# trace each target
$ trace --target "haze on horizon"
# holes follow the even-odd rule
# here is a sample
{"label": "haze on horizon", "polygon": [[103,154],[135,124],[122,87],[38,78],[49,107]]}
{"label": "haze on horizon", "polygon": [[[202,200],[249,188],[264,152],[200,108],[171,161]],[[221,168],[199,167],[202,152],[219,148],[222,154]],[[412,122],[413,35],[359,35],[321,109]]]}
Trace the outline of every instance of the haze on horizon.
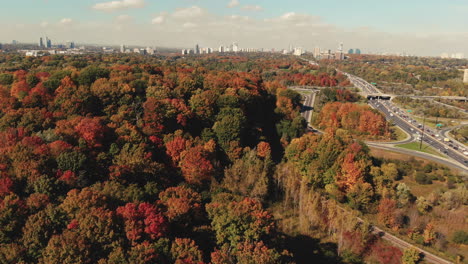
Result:
{"label": "haze on horizon", "polygon": [[440,0],[415,0],[411,1],[397,0],[392,1],[370,0],[345,1],[341,0],[318,1],[314,0],[175,0],[171,1],[153,0],[86,0],[74,1],[52,0],[16,0],[3,4],[0,19],[0,42],[10,42],[14,40],[30,43],[37,42],[39,37],[48,35],[55,43],[74,41],[78,43],[142,45],[172,47],[191,47],[198,43],[203,46],[216,48],[220,45],[236,42],[243,48],[286,48],[290,45],[299,46],[311,51],[316,46],[326,49],[335,49],[341,41],[346,49],[359,48],[365,52],[404,52],[417,55],[438,56],[442,53],[463,53],[468,57],[468,0],[453,0],[449,2]]}

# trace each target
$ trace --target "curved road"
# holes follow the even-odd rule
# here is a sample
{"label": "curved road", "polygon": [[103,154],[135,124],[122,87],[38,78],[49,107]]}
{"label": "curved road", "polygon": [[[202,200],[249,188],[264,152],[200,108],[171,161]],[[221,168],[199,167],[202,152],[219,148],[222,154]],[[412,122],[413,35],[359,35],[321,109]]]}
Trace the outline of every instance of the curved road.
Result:
{"label": "curved road", "polygon": [[[385,115],[387,119],[392,121],[404,131],[410,134],[419,134],[418,137],[421,137],[424,142],[445,155],[459,163],[465,171],[468,171],[468,158],[461,150],[462,148],[455,143],[442,141],[442,138],[434,136],[437,133],[428,128],[424,128],[421,124],[417,124],[414,120],[403,114],[401,110],[390,102],[385,100],[382,101],[370,99],[368,103],[371,107],[380,111]],[[356,87],[360,89],[366,94],[382,94],[378,89],[361,78],[355,76],[344,72],[341,72],[346,75]],[[449,167],[452,164],[446,163]]]}
{"label": "curved road", "polygon": [[[435,156],[421,152],[417,152],[393,147],[392,144],[405,143],[412,142],[414,139],[410,129],[402,129],[408,136],[408,138],[402,141],[398,142],[385,143],[365,142],[372,147],[384,149],[421,157],[446,164],[448,163],[452,166],[462,170],[462,171],[467,169],[451,161]],[[378,227],[373,225],[372,227],[374,232],[378,233],[382,239],[386,240],[395,245],[403,249],[413,247],[420,251],[424,256],[424,260],[436,264],[453,264],[453,263],[424,250],[405,241],[393,235],[386,232]],[[305,96],[301,113],[307,122],[309,129],[313,129],[310,125],[310,121],[315,101],[315,92],[314,94]],[[399,119],[395,119],[394,122],[401,127],[401,126],[405,126],[406,123]],[[362,222],[364,220],[358,217],[357,219]],[[391,115],[387,112],[389,117]],[[339,207],[343,210],[346,209]]]}

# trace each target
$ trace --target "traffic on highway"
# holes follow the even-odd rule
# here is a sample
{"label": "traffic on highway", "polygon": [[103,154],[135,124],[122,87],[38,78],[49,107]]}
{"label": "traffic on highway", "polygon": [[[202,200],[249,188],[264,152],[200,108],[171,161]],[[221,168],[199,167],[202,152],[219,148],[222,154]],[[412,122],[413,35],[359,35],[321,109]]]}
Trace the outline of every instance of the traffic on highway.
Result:
{"label": "traffic on highway", "polygon": [[[461,143],[455,142],[448,138],[441,136],[439,132],[433,129],[426,127],[422,124],[411,118],[408,114],[388,100],[382,100],[370,98],[368,102],[369,105],[385,114],[387,120],[391,120],[394,124],[410,135],[412,140],[421,140],[425,143],[431,146],[438,151],[453,159],[467,168],[468,164],[467,149]],[[381,92],[374,86],[360,78],[347,73],[343,73],[346,74],[353,84],[367,94],[381,94]]]}

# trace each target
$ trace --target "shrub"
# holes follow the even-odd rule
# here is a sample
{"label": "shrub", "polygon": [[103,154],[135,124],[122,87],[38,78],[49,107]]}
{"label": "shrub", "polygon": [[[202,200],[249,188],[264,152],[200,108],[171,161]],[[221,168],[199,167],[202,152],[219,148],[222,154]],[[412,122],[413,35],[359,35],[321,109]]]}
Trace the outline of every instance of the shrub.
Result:
{"label": "shrub", "polygon": [[420,172],[419,171],[416,175],[415,179],[417,183],[422,184],[432,184],[432,179],[429,177],[424,173]]}
{"label": "shrub", "polygon": [[458,230],[460,231],[456,231],[453,235],[452,240],[454,243],[468,245],[468,232],[462,231],[464,230]]}

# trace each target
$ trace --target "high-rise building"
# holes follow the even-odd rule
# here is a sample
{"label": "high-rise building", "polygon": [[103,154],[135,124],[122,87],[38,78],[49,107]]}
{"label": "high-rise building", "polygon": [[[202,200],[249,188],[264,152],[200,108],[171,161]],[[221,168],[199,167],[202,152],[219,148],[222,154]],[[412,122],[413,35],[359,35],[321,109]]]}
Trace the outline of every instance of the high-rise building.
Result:
{"label": "high-rise building", "polygon": [[320,48],[321,47],[315,47],[314,50],[313,54],[316,59],[320,57],[320,51],[321,53]]}
{"label": "high-rise building", "polygon": [[233,43],[232,46],[232,51],[235,52],[239,52],[240,50],[239,51],[239,47],[238,43]]}
{"label": "high-rise building", "polygon": [[124,44],[121,44],[120,47],[120,51],[121,53],[125,53],[126,48]]}
{"label": "high-rise building", "polygon": [[354,49],[349,49],[348,52],[348,54],[354,54]]}
{"label": "high-rise building", "polygon": [[66,44],[66,48],[70,49],[74,49],[75,47],[75,43],[72,41],[68,41]]}
{"label": "high-rise building", "polygon": [[355,55],[356,54],[360,55],[361,54],[361,50],[360,49],[356,49],[355,51]]}
{"label": "high-rise building", "polygon": [[194,54],[200,54],[200,48],[198,44],[196,44],[194,52],[196,53]]}
{"label": "high-rise building", "polygon": [[12,45],[17,45],[18,43],[18,41],[16,40],[12,40]]}
{"label": "high-rise building", "polygon": [[225,47],[222,45],[221,45],[218,50],[220,53],[224,53],[225,51]]}
{"label": "high-rise building", "polygon": [[337,60],[343,60],[344,58],[343,47],[343,43],[340,43],[338,50],[336,51],[334,59]]}
{"label": "high-rise building", "polygon": [[51,48],[52,47],[52,43],[51,38],[50,40],[47,36],[46,39],[46,46],[47,48]]}
{"label": "high-rise building", "polygon": [[339,52],[343,53],[343,43],[340,43],[338,50]]}
{"label": "high-rise building", "polygon": [[293,54],[297,56],[302,56],[300,55],[304,54],[304,50],[301,48],[294,48]]}
{"label": "high-rise building", "polygon": [[464,77],[463,81],[464,83],[468,83],[468,69],[465,69],[464,72]]}
{"label": "high-rise building", "polygon": [[40,37],[39,42],[39,47],[42,47],[40,48],[44,47],[44,44],[43,39],[44,38]]}

